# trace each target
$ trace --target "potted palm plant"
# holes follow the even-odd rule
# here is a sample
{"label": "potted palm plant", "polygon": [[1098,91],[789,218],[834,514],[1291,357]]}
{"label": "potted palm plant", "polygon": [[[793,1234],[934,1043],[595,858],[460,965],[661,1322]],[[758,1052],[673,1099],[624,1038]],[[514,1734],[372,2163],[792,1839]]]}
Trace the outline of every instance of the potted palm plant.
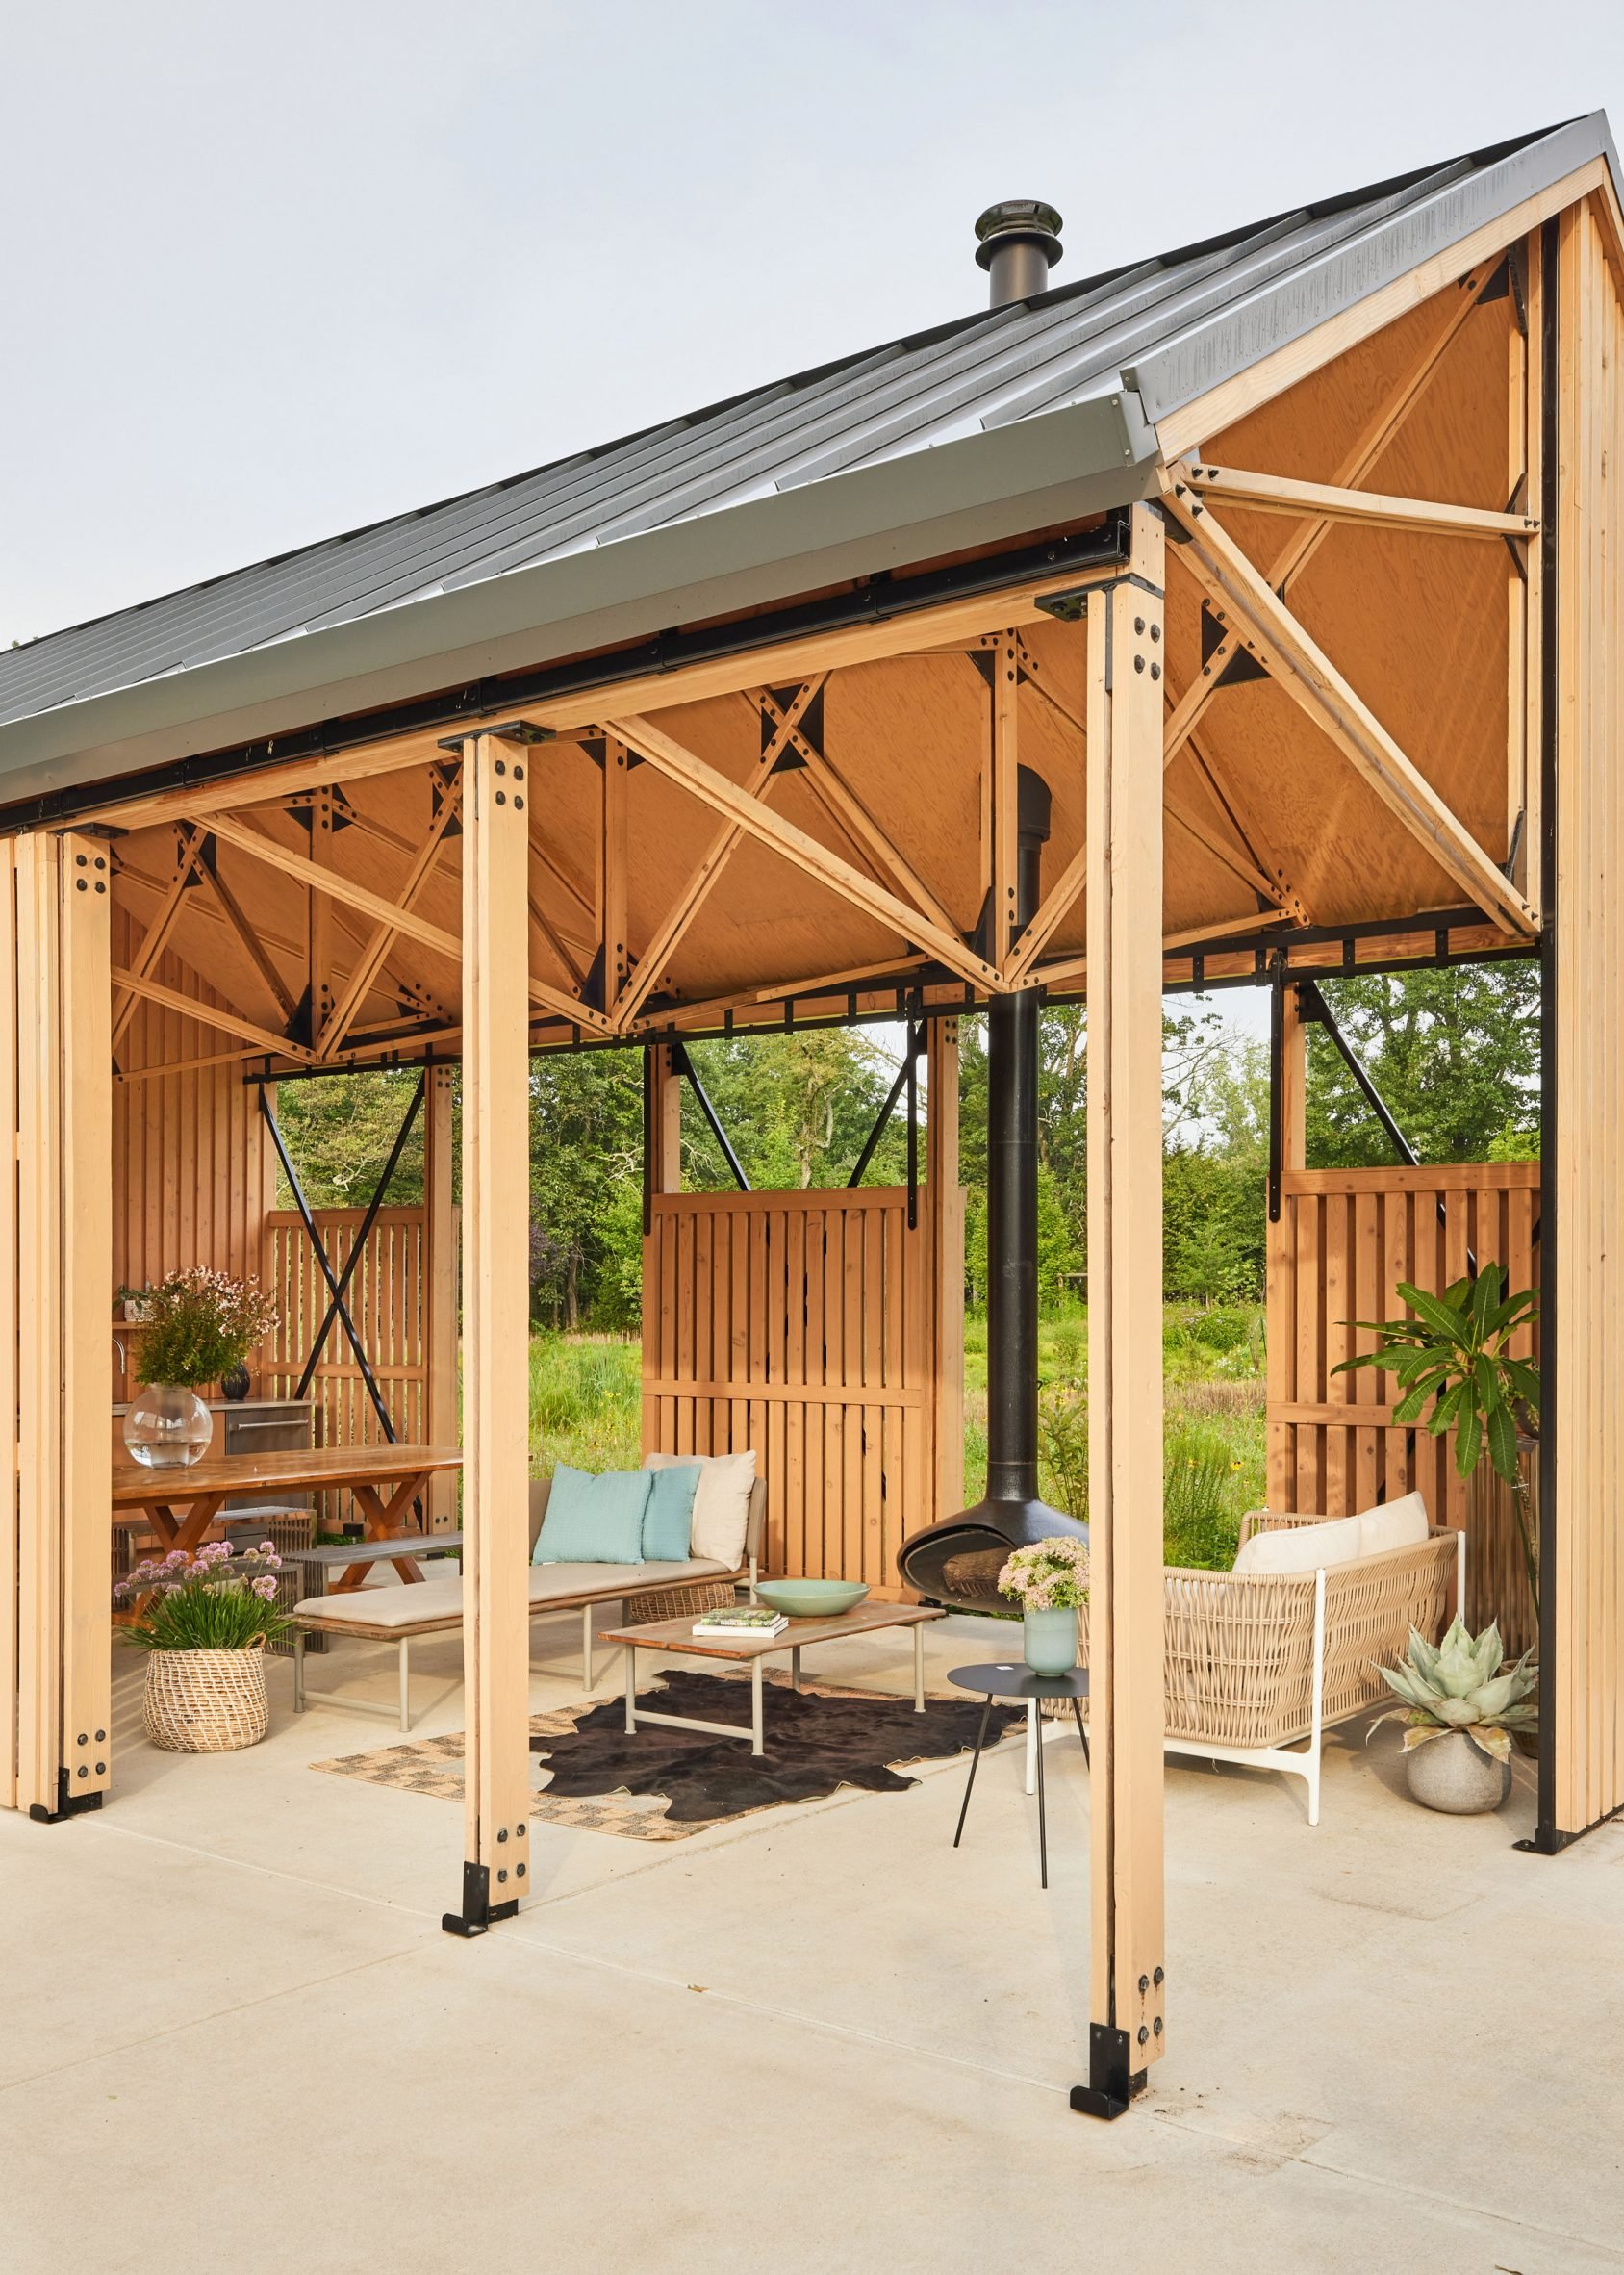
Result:
{"label": "potted palm plant", "polygon": [[1527,1655],[1503,1674],[1504,1653],[1496,1623],[1474,1640],[1458,1616],[1440,1646],[1432,1646],[1412,1627],[1406,1660],[1395,1669],[1379,1671],[1402,1703],[1378,1718],[1371,1727],[1398,1716],[1407,1724],[1403,1743],[1409,1792],[1423,1805],[1451,1814],[1479,1813],[1500,1807],[1510,1788],[1510,1733],[1534,1727],[1538,1713],[1531,1699],[1538,1677]]}
{"label": "potted palm plant", "polygon": [[201,1266],[171,1274],[148,1295],[147,1326],[139,1351],[138,1369],[141,1390],[123,1419],[123,1439],[132,1457],[148,1468],[183,1467],[201,1459],[213,1439],[213,1417],[196,1391],[241,1370],[248,1353],[275,1324],[275,1306],[252,1279],[238,1279]]}
{"label": "potted palm plant", "polygon": [[1539,1598],[1529,1488],[1519,1457],[1519,1438],[1537,1439],[1540,1382],[1535,1363],[1510,1354],[1510,1342],[1537,1319],[1538,1294],[1531,1289],[1506,1297],[1504,1268],[1491,1263],[1436,1295],[1407,1282],[1396,1289],[1414,1316],[1385,1322],[1347,1322],[1382,1336],[1383,1347],[1339,1363],[1334,1373],[1371,1367],[1396,1374],[1403,1393],[1391,1417],[1396,1427],[1416,1423],[1431,1400],[1434,1402],[1426,1426],[1434,1437],[1455,1428],[1455,1466],[1462,1480],[1474,1474],[1484,1451],[1512,1495],[1520,1546],[1536,1623]]}
{"label": "potted palm plant", "polygon": [[114,1585],[114,1603],[134,1610],[134,1618],[116,1630],[125,1642],[147,1652],[142,1725],[151,1743],[166,1751],[206,1752],[245,1748],[263,1739],[269,1724],[264,1667],[264,1646],[291,1624],[275,1601],[282,1560],[267,1540],[257,1550],[234,1557],[227,1543],[206,1544],[193,1558],[181,1548],[141,1563]]}

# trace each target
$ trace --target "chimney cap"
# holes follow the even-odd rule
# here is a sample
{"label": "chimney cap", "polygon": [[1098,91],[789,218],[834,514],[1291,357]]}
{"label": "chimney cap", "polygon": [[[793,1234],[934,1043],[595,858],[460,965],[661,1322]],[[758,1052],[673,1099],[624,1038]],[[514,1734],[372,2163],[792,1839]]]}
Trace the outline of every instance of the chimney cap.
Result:
{"label": "chimney cap", "polygon": [[990,269],[996,251],[1012,241],[1029,243],[1041,251],[1049,268],[1056,266],[1063,255],[1059,233],[1064,223],[1058,210],[1045,201],[1030,199],[1004,200],[988,207],[975,223],[977,244],[976,258],[982,269]]}

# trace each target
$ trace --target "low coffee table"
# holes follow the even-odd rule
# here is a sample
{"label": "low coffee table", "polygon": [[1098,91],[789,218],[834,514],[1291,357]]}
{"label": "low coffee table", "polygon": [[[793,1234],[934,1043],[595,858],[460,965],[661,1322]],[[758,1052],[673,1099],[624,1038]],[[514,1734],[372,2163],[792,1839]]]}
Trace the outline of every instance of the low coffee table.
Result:
{"label": "low coffee table", "polygon": [[[950,1672],[949,1680],[957,1687],[983,1695],[984,1705],[953,1843],[959,1845],[995,1698],[1028,1701],[1029,1712],[1035,1712],[1038,1701],[1070,1699],[1085,1763],[1089,1760],[1088,1744],[1080,1714],[1080,1700],[1089,1695],[1089,1676],[1086,1669],[1077,1669],[1055,1677],[1037,1674],[1023,1663],[997,1663],[962,1667]],[[1047,1858],[1042,1729],[1037,1730],[1036,1779],[1039,1816],[1041,1886],[1047,1888]]]}
{"label": "low coffee table", "polygon": [[[634,1733],[641,1723],[688,1729],[727,1738],[749,1739],[753,1755],[764,1755],[763,1664],[768,1658],[790,1654],[792,1687],[799,1689],[802,1651],[808,1647],[895,1627],[914,1629],[914,1711],[925,1712],[923,1624],[945,1616],[939,1607],[867,1601],[837,1617],[793,1620],[776,1635],[695,1634],[693,1619],[676,1619],[603,1632],[602,1642],[625,1646],[625,1728]],[[642,1649],[749,1664],[751,1717],[749,1729],[637,1708],[636,1653]]]}

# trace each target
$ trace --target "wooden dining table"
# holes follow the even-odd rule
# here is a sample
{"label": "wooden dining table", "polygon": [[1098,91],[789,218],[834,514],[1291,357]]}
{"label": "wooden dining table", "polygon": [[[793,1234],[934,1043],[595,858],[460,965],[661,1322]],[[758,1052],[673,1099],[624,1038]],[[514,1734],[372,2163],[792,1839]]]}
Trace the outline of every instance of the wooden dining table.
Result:
{"label": "wooden dining table", "polygon": [[[112,1505],[114,1524],[148,1523],[165,1552],[176,1548],[194,1552],[232,1496],[249,1492],[266,1495],[346,1490],[359,1507],[368,1543],[399,1538],[427,1546],[436,1537],[405,1526],[401,1519],[434,1475],[461,1469],[461,1448],[402,1443],[344,1445],[251,1454],[207,1455],[189,1467],[151,1468],[125,1459],[114,1462]],[[403,1581],[423,1580],[422,1568],[409,1551],[390,1559]],[[373,1559],[347,1567],[335,1585],[339,1591],[362,1585]]]}

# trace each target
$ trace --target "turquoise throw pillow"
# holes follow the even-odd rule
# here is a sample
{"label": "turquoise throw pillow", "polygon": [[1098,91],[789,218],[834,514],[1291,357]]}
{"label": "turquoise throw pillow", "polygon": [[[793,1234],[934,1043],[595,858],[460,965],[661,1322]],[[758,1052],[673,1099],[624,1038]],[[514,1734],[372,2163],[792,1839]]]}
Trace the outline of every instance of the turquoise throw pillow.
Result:
{"label": "turquoise throw pillow", "polygon": [[546,1513],[532,1559],[536,1565],[571,1562],[635,1565],[644,1559],[643,1530],[652,1475],[639,1471],[592,1474],[560,1463],[554,1470]]}
{"label": "turquoise throw pillow", "polygon": [[652,1481],[643,1524],[643,1556],[649,1561],[687,1561],[690,1556],[693,1507],[701,1471],[698,1463],[691,1465],[676,1464],[642,1473]]}

